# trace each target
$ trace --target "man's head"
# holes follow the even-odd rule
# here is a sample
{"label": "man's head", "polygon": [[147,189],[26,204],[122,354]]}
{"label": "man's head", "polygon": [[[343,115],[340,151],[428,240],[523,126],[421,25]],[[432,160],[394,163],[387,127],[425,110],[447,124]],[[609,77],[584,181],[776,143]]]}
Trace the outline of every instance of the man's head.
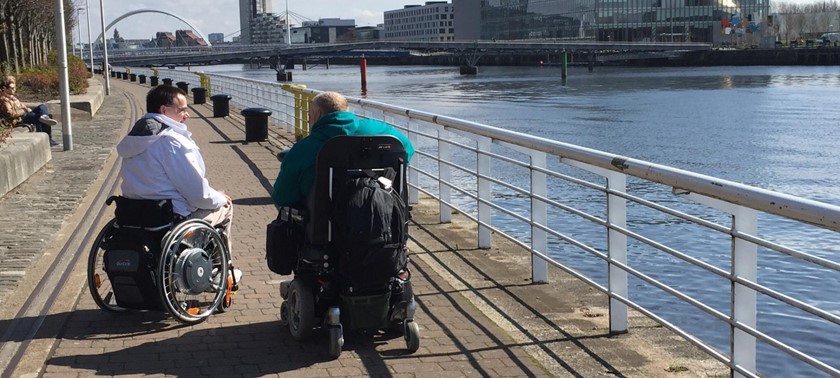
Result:
{"label": "man's head", "polygon": [[189,118],[186,95],[185,92],[178,88],[166,85],[162,85],[152,88],[148,93],[146,99],[147,112],[152,113],[156,113],[164,115],[173,120],[183,123]]}
{"label": "man's head", "polygon": [[16,80],[14,76],[9,75],[9,76],[2,77],[2,80],[0,80],[0,89],[5,93],[14,94],[16,90]]}
{"label": "man's head", "polygon": [[348,104],[346,98],[338,92],[323,92],[312,99],[309,111],[309,122],[310,126],[314,125],[323,115],[338,111],[348,111]]}

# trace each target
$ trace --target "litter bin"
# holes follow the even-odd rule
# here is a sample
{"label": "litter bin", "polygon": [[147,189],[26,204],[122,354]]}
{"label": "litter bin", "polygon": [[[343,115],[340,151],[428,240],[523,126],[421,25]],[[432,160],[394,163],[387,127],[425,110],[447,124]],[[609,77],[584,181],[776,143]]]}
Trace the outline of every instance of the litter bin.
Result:
{"label": "litter bin", "polygon": [[213,111],[214,117],[225,117],[229,115],[229,102],[232,97],[226,94],[218,94],[210,97],[213,103]]}
{"label": "litter bin", "polygon": [[139,76],[138,74],[139,84],[145,84],[146,82],[146,75],[140,74]]}
{"label": "litter bin", "polygon": [[110,72],[110,76],[112,77],[116,77],[116,71],[111,70]]}
{"label": "litter bin", "polygon": [[136,82],[137,80],[137,74],[131,73],[130,76],[130,81],[132,82]]}
{"label": "litter bin", "polygon": [[270,110],[262,108],[248,108],[241,111],[241,113],[245,119],[245,138],[246,142],[263,141],[267,139],[268,135],[268,118],[272,113]]}
{"label": "litter bin", "polygon": [[163,85],[172,86],[172,81],[174,81],[170,78],[164,78],[162,79]]}
{"label": "litter bin", "polygon": [[177,82],[176,85],[179,89],[183,90],[185,93],[189,93],[188,87],[189,85],[189,83],[181,81],[182,82]]}
{"label": "litter bin", "polygon": [[202,104],[206,103],[206,94],[207,90],[205,88],[201,87],[196,87],[192,89],[193,97],[193,103],[197,105],[198,104]]}
{"label": "litter bin", "polygon": [[150,83],[150,86],[154,87],[159,85],[158,80],[159,78],[156,76],[149,76]]}

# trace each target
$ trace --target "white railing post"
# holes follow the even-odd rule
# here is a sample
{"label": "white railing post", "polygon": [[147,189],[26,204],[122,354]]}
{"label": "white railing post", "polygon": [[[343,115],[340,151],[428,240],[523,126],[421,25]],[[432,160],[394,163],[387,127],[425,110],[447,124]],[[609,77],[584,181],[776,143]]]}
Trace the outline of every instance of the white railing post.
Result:
{"label": "white railing post", "polygon": [[[627,264],[627,239],[626,235],[612,228],[613,227],[626,228],[626,199],[613,194],[607,194],[607,212],[608,224],[612,227],[608,231],[608,254],[611,260],[623,264]],[[610,321],[610,333],[623,333],[628,331],[628,309],[626,304],[612,297],[613,294],[629,299],[628,280],[627,272],[611,263],[609,263],[609,291],[611,296],[609,301]],[[608,171],[606,175],[607,181],[607,187],[610,191],[626,193],[626,175],[616,172]]]}
{"label": "white railing post", "polygon": [[[732,286],[732,311],[733,323],[739,323],[753,328],[757,327],[757,295],[754,290],[735,282]],[[757,282],[757,245],[733,236],[733,256],[732,273],[734,277],[738,277],[753,282]],[[732,326],[733,330],[732,349],[732,363],[752,372],[756,372],[756,337]],[[733,229],[742,233],[757,236],[757,212],[752,209],[736,205],[733,213]],[[743,377],[741,373],[735,372],[733,377]]]}
{"label": "white railing post", "polygon": [[477,140],[477,173],[479,177],[477,177],[477,185],[479,202],[478,203],[478,219],[480,223],[478,227],[478,247],[486,249],[490,248],[492,243],[492,237],[491,230],[482,224],[491,224],[492,220],[492,215],[491,206],[481,201],[492,201],[491,181],[480,177],[484,176],[490,177],[491,173],[491,163],[490,156],[483,153],[491,151],[492,142],[489,138],[479,137]]}
{"label": "white railing post", "polygon": [[437,126],[437,133],[438,163],[438,187],[440,200],[439,203],[440,223],[451,223],[451,218],[452,210],[450,206],[446,204],[452,202],[451,193],[451,188],[448,183],[452,183],[452,176],[450,164],[451,162],[451,147],[446,138],[447,132],[443,126]]}
{"label": "white railing post", "polygon": [[[409,204],[415,204],[419,203],[419,189],[418,191],[420,177],[419,172],[412,167],[418,167],[417,159],[419,159],[419,155],[415,154],[413,157],[413,161],[409,162],[408,172],[409,178],[409,182],[418,187],[408,187],[409,195]],[[412,129],[412,122],[410,119],[406,119],[406,133],[409,140],[416,149],[418,145],[418,137],[416,133],[411,131],[419,128],[416,124]]]}
{"label": "white railing post", "polygon": [[[535,151],[531,153],[531,166],[533,167],[530,171],[531,181],[531,220],[533,224],[531,226],[531,245],[532,249],[547,255],[548,253],[547,232],[535,225],[537,224],[545,226],[548,224],[547,215],[547,207],[546,203],[535,198],[536,195],[547,199],[547,185],[546,174],[533,168],[547,169],[547,154]],[[544,283],[548,282],[548,263],[543,259],[532,254],[531,256],[532,274],[532,283]]]}

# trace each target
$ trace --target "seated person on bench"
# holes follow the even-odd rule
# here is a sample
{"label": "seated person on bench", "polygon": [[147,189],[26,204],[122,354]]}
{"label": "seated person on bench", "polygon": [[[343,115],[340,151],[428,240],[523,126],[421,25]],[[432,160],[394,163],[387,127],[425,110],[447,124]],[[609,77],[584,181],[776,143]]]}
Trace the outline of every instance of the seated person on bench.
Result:
{"label": "seated person on bench", "polygon": [[17,87],[15,76],[4,76],[0,82],[0,115],[2,115],[2,121],[12,127],[22,123],[31,125],[35,127],[35,131],[44,132],[48,135],[50,146],[55,146],[59,144],[52,139],[52,126],[56,125],[58,122],[49,116],[46,104],[41,104],[33,109],[30,108],[21,102],[15,95]]}
{"label": "seated person on bench", "polygon": [[[184,123],[189,117],[186,95],[180,88],[164,85],[151,88],[146,97],[147,113],[134,124],[129,133],[117,145],[117,153],[123,160],[120,172],[122,196],[133,199],[171,200],[176,218],[185,219],[203,219],[214,226],[224,227],[222,233],[226,238],[229,252],[231,248],[232,201],[228,195],[211,187],[205,176],[205,165],[199,149]],[[234,286],[238,285],[242,272],[234,268]]]}
{"label": "seated person on bench", "polygon": [[272,198],[277,207],[287,206],[299,209],[306,209],[306,201],[314,182],[316,157],[322,145],[331,137],[342,135],[391,135],[397,137],[405,147],[408,161],[413,156],[414,149],[411,143],[405,135],[386,123],[370,119],[359,119],[352,113],[348,111],[348,103],[344,96],[336,92],[324,92],[314,97],[309,110],[310,135],[294,144],[283,157],[280,171],[273,187]]}

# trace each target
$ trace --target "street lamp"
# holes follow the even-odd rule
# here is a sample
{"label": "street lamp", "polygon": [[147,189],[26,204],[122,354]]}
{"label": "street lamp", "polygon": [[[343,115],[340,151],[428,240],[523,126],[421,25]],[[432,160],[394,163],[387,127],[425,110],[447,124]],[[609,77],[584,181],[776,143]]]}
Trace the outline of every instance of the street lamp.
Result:
{"label": "street lamp", "polygon": [[93,76],[94,69],[93,56],[93,46],[91,40],[90,16],[88,1],[89,0],[85,0],[85,6],[87,23],[88,35],[89,56],[91,77]]}
{"label": "street lamp", "polygon": [[105,94],[109,96],[110,94],[110,65],[108,62],[107,49],[107,45],[106,26],[104,18],[104,7],[103,0],[99,0],[100,2],[100,16],[102,36],[102,68],[105,81]]}
{"label": "street lamp", "polygon": [[77,15],[77,25],[78,35],[79,53],[79,57],[83,60],[84,60],[83,51],[83,45],[81,35],[81,21],[78,13],[84,11],[84,8],[80,7],[78,7],[77,9],[76,7]]}

